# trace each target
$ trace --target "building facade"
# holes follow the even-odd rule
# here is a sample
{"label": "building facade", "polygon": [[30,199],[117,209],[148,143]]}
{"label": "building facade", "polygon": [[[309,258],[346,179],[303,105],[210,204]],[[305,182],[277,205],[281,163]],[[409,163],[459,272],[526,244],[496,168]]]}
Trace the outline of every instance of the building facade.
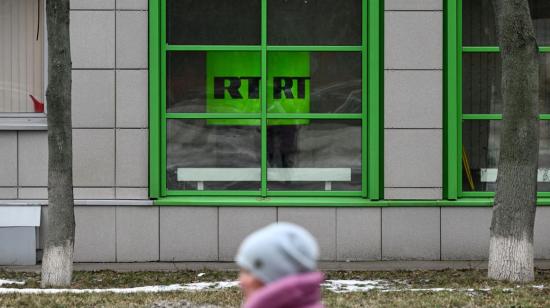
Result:
{"label": "building facade", "polygon": [[[271,222],[290,221],[305,226],[319,239],[322,261],[417,260],[482,260],[487,259],[492,198],[495,186],[501,112],[499,52],[496,42],[490,0],[385,0],[297,1],[267,0],[227,1],[213,0],[71,0],[71,50],[73,65],[72,109],[76,230],[75,262],[232,261],[241,240],[250,232]],[[47,133],[45,92],[47,77],[43,0],[10,0],[0,3],[0,38],[11,43],[0,47],[0,217],[0,243],[17,237],[17,244],[0,245],[0,264],[25,264],[41,258],[47,213]],[[531,9],[541,53],[541,145],[539,177],[539,196],[535,232],[536,259],[550,259],[550,136],[549,129],[550,83],[550,6],[543,0],[531,0]],[[37,256],[25,254],[32,249]]]}

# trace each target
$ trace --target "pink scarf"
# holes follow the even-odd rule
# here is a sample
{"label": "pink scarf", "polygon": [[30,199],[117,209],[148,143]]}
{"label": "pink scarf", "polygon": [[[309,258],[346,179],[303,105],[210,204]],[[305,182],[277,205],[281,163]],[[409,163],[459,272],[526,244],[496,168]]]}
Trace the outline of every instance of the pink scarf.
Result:
{"label": "pink scarf", "polygon": [[244,303],[244,308],[323,308],[321,301],[321,294],[320,285],[324,280],[323,274],[319,272],[308,273],[290,276],[281,279],[267,285],[250,296],[250,298]]}

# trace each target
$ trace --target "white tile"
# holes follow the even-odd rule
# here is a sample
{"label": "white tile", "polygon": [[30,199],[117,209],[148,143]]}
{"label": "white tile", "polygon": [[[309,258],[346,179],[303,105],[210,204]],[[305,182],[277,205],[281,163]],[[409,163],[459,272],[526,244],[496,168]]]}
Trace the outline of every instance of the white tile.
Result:
{"label": "white tile", "polygon": [[442,71],[438,70],[431,71],[419,70],[386,70],[384,84],[385,88],[384,97],[384,124],[385,128],[443,128],[443,84]]}
{"label": "white tile", "polygon": [[443,59],[443,12],[409,11],[391,11],[385,13],[385,69],[442,69]]}
{"label": "white tile", "polygon": [[114,186],[115,164],[115,138],[113,129],[73,129],[73,163],[74,185],[78,187],[103,187]]}
{"label": "white tile", "polygon": [[115,124],[115,74],[113,70],[74,70],[72,73],[73,78],[72,87],[72,119],[74,128],[113,128]]}
{"label": "white tile", "polygon": [[148,8],[148,1],[146,0],[118,0],[116,1],[116,5],[117,9],[134,10],[147,10]]}
{"label": "white tile", "polygon": [[116,143],[117,147],[116,154],[116,186],[135,187],[146,187],[148,183],[148,131],[141,129],[117,129]]}
{"label": "white tile", "polygon": [[413,188],[439,188],[443,187],[443,172],[442,168],[443,142],[443,135],[441,129],[386,129],[384,145],[385,146],[384,157],[384,186],[394,188],[404,187]]}
{"label": "white tile", "polygon": [[48,135],[47,131],[19,131],[19,153],[19,186],[41,186],[43,187],[48,185]]}
{"label": "white tile", "polygon": [[118,128],[148,128],[148,101],[148,70],[117,70],[116,75],[116,124]]}
{"label": "white tile", "polygon": [[71,9],[86,9],[90,10],[109,9],[114,9],[115,5],[115,0],[71,0],[70,5]]}
{"label": "white tile", "polygon": [[149,199],[148,194],[148,189],[146,188],[136,188],[120,187],[116,187],[116,198],[118,199],[135,200],[145,200]]}
{"label": "white tile", "polygon": [[115,11],[72,11],[70,23],[71,52],[73,68],[114,68],[115,64]]}
{"label": "white tile", "polygon": [[443,0],[385,0],[385,10],[443,10]]}
{"label": "white tile", "polygon": [[116,262],[116,250],[115,207],[109,206],[77,206],[75,209],[75,220],[76,224],[74,258],[76,262]]}
{"label": "white tile", "polygon": [[141,11],[117,11],[116,40],[117,38],[116,49],[116,64],[117,68],[148,68],[148,18],[147,12]]}
{"label": "white tile", "polygon": [[0,131],[0,186],[17,186],[17,133],[12,131]]}

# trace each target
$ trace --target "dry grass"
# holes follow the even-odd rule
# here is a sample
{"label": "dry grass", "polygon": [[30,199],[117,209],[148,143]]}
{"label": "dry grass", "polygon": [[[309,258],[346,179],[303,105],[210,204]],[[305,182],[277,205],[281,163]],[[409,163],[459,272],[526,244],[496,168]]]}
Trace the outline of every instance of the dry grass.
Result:
{"label": "dry grass", "polygon": [[[481,306],[498,307],[550,307],[550,271],[538,271],[536,283],[519,286],[514,284],[493,282],[486,279],[483,271],[465,271],[448,270],[444,271],[376,272],[327,272],[327,279],[382,279],[390,281],[403,290],[396,292],[375,291],[356,293],[340,293],[324,292],[324,302],[329,307],[364,307],[368,306],[383,307],[477,307]],[[212,291],[190,292],[177,292],[156,294],[146,293],[124,295],[120,294],[97,294],[29,295],[0,295],[0,307],[73,307],[77,306],[94,307],[138,307],[149,306],[156,302],[165,301],[175,302],[184,300],[199,304],[212,304],[224,307],[238,307],[241,302],[241,294],[237,288]],[[149,272],[117,273],[108,271],[98,272],[75,272],[73,288],[98,288],[135,287],[139,286],[226,280],[235,280],[237,275],[235,272],[225,272],[203,271],[206,275],[198,277],[198,272],[189,271],[173,272]],[[26,280],[25,286],[9,286],[16,288],[24,287],[28,288],[39,287],[39,274],[7,272],[0,271],[0,279]],[[476,289],[472,292],[462,291],[445,292],[423,291],[419,292],[405,291],[411,288],[435,288]],[[545,285],[544,289],[533,288],[532,285]],[[491,291],[481,291],[489,287]]]}

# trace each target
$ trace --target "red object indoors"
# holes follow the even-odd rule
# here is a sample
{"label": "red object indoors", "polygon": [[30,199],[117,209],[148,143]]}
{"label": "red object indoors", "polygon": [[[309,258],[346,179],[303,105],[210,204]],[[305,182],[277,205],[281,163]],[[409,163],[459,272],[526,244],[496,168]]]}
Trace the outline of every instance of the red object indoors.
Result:
{"label": "red object indoors", "polygon": [[44,103],[39,100],[32,95],[29,95],[31,99],[33,102],[34,108],[34,112],[37,113],[44,113]]}

